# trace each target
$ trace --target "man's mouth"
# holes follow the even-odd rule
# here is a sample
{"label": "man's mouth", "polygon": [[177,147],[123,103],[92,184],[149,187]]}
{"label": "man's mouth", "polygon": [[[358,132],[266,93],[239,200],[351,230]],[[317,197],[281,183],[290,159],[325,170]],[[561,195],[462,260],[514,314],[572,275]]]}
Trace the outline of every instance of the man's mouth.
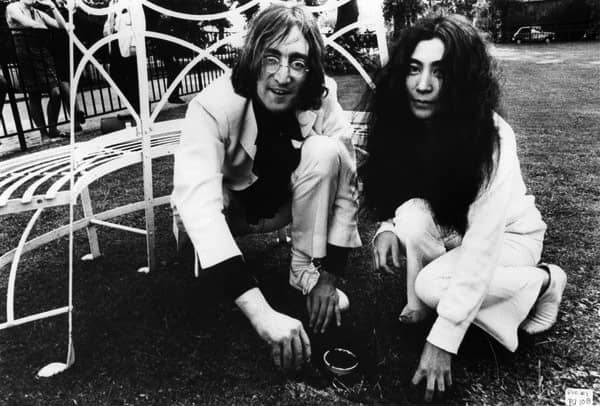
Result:
{"label": "man's mouth", "polygon": [[289,90],[283,89],[274,88],[270,88],[271,92],[275,93],[277,95],[281,96],[286,95],[290,93]]}

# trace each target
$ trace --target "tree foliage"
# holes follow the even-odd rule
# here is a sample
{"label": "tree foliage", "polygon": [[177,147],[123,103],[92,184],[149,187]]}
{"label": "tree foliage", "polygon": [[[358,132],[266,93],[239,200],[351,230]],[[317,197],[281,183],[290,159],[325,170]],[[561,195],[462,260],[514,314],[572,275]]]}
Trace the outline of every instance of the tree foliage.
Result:
{"label": "tree foliage", "polygon": [[412,24],[427,8],[427,4],[422,0],[384,0],[383,10],[384,18],[393,28],[393,36],[395,37],[403,28]]}

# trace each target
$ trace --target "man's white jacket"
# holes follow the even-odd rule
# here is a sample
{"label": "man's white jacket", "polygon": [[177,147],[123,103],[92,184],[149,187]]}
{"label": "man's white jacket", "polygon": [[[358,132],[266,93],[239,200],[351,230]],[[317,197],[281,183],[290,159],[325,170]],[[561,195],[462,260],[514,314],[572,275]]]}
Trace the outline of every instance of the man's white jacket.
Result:
{"label": "man's white jacket", "polygon": [[[240,96],[234,92],[229,75],[225,75],[212,83],[190,102],[183,125],[180,144],[175,156],[174,181],[172,201],[198,254],[201,267],[206,268],[241,254],[222,212],[224,207],[223,188],[242,190],[253,184],[258,178],[252,171],[256,149],[257,126],[251,100]],[[327,93],[320,109],[296,112],[302,137],[321,136],[333,137],[339,140],[340,166],[350,169],[339,172],[345,175],[339,180],[338,191],[330,217],[328,231],[328,242],[343,247],[357,247],[361,244],[357,226],[358,196],[356,185],[356,160],[351,138],[351,129],[345,114],[337,100],[337,86],[332,79],[326,78]],[[292,141],[294,148],[301,148],[302,141]]]}

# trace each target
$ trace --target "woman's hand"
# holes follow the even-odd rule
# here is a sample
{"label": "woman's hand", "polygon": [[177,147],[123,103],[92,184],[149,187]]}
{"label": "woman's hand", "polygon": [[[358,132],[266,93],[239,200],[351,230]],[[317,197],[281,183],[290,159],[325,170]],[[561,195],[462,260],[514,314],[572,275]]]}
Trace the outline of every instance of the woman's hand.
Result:
{"label": "woman's hand", "polygon": [[436,388],[440,395],[443,395],[446,389],[452,385],[451,366],[451,362],[452,354],[426,341],[421,357],[419,365],[412,379],[412,384],[417,386],[422,379],[426,379],[426,387],[424,399],[427,403],[433,399]]}
{"label": "woman's hand", "polygon": [[384,231],[377,235],[373,243],[373,250],[374,266],[376,270],[383,269],[389,273],[394,273],[393,269],[388,264],[388,255],[391,255],[392,263],[394,267],[400,267],[400,242],[396,235],[391,231]]}

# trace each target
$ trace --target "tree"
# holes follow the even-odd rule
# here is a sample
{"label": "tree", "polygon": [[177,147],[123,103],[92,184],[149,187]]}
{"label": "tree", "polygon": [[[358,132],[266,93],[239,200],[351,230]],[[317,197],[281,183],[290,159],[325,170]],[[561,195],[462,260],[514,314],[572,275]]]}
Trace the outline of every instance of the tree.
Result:
{"label": "tree", "polygon": [[424,0],[384,0],[383,12],[385,20],[392,25],[394,38],[403,28],[412,24],[427,8]]}
{"label": "tree", "polygon": [[[146,10],[146,17],[148,29],[173,35],[191,42],[198,42],[199,38],[199,33],[198,22],[187,20],[175,19],[150,10]],[[228,10],[223,0],[153,0],[154,3],[162,7],[175,11],[190,14],[208,14],[222,12]],[[230,24],[227,20],[223,19],[209,23],[222,30]]]}
{"label": "tree", "polygon": [[505,41],[506,39],[510,37],[510,33],[508,31],[508,26],[507,22],[509,7],[510,0],[490,0],[490,8],[491,30],[492,36],[495,42]]}
{"label": "tree", "polygon": [[473,20],[474,25],[480,30],[484,32],[492,33],[494,26],[491,11],[491,7],[490,0],[478,0],[473,6],[472,12]]}

